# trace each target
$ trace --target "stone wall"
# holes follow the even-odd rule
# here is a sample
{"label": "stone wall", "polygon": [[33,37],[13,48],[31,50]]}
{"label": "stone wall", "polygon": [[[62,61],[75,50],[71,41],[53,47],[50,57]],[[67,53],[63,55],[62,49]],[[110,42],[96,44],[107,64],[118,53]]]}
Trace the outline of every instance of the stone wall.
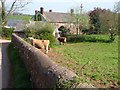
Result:
{"label": "stone wall", "polygon": [[31,78],[34,84],[34,87],[37,88],[51,88],[55,86],[58,81],[58,80],[62,78],[64,81],[68,81],[72,79],[73,77],[77,77],[76,74],[69,70],[63,67],[57,65],[54,61],[50,60],[50,58],[39,50],[39,49],[36,48],[31,45],[15,34],[12,34],[12,42],[19,50],[21,56],[28,71],[31,75]]}

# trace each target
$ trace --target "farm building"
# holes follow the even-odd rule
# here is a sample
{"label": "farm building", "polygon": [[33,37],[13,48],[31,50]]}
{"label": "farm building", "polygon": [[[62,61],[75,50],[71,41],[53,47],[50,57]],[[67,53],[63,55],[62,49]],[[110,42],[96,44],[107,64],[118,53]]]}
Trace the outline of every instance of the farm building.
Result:
{"label": "farm building", "polygon": [[71,31],[69,32],[73,34],[74,34],[78,33],[75,31],[77,31],[75,26],[74,25],[72,21],[73,17],[72,18],[72,13],[73,13],[75,12],[71,10],[71,13],[64,13],[58,12],[54,12],[51,10],[47,11],[49,12],[43,10],[45,9],[42,7],[41,6],[40,11],[35,10],[35,14],[32,18],[33,21],[39,21],[48,22],[54,25],[55,29],[55,30],[61,27],[62,26],[63,26]]}

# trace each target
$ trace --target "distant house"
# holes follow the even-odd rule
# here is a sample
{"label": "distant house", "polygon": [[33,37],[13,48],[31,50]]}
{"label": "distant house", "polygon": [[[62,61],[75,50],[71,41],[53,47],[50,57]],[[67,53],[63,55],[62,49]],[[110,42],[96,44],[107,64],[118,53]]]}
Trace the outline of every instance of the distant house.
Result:
{"label": "distant house", "polygon": [[22,20],[11,19],[7,19],[7,26],[14,28],[15,28],[19,25],[23,24],[23,26],[25,22]]}
{"label": "distant house", "polygon": [[23,13],[15,12],[13,12],[12,15],[23,15]]}
{"label": "distant house", "polygon": [[22,37],[26,36],[24,34],[23,28],[24,30],[24,25],[26,24],[23,20],[9,19],[7,19],[7,25],[4,27],[9,28],[14,28],[14,33],[15,33],[21,37]]}
{"label": "distant house", "polygon": [[49,12],[44,11],[44,8],[42,7],[41,6],[40,11],[37,11],[36,9],[35,14],[32,18],[33,21],[36,21],[36,17],[36,16],[40,16],[40,18],[38,18],[37,17],[38,21],[48,22],[54,25],[54,27],[58,29],[59,28],[62,26],[63,26],[70,30],[70,33],[74,33],[75,35],[76,31],[75,28],[73,24],[73,22],[71,22],[72,20],[71,21],[72,17],[70,13],[53,12],[52,10],[47,11]]}

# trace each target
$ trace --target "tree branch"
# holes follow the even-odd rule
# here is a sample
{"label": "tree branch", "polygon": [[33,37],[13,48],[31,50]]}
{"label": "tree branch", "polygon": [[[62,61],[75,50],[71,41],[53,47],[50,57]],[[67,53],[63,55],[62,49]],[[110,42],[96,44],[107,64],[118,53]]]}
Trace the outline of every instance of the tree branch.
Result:
{"label": "tree branch", "polygon": [[7,16],[13,12],[17,10],[21,10],[19,9],[23,10],[24,7],[30,3],[30,2],[31,1],[27,2],[20,0],[15,0],[12,4],[8,13]]}
{"label": "tree branch", "polygon": [[15,0],[12,4],[12,5],[7,15],[5,16],[8,16],[11,12],[12,11],[14,6],[17,1],[18,0]]}

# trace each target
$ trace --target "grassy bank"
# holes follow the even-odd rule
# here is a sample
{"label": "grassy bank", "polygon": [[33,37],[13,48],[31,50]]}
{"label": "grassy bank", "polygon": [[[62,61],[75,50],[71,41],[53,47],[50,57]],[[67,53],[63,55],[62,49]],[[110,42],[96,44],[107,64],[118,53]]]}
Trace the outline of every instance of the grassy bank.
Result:
{"label": "grassy bank", "polygon": [[31,19],[32,15],[12,15],[7,18],[11,19],[15,19],[18,20],[29,21]]}
{"label": "grassy bank", "polygon": [[118,86],[118,38],[117,36],[115,41],[111,43],[95,42],[89,42],[69,43],[65,44],[67,45],[62,45],[58,47],[52,49],[52,50],[49,54],[50,58],[54,60],[56,62],[63,66],[64,66],[73,71],[80,77],[82,83],[86,82],[91,83],[95,86],[98,87],[103,87]]}
{"label": "grassy bank", "polygon": [[13,87],[18,88],[32,88],[32,85],[30,80],[30,76],[25,67],[19,55],[18,49],[16,49],[11,43],[8,48],[9,57],[12,65],[12,69],[13,73],[14,81],[15,86]]}

